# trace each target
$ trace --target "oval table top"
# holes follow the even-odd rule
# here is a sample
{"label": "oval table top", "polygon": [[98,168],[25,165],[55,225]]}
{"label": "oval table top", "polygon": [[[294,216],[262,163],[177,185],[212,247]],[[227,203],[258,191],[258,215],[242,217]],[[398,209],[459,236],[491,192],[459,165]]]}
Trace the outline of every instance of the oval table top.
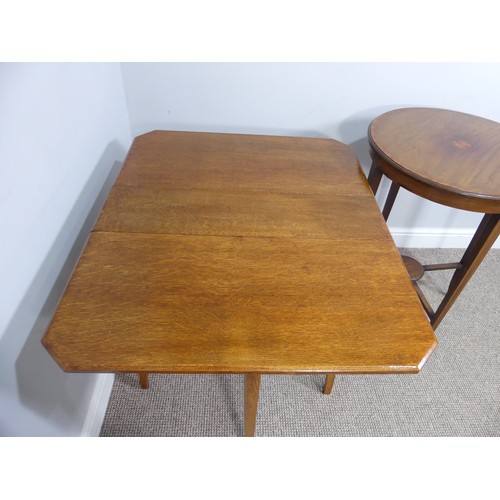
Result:
{"label": "oval table top", "polygon": [[426,108],[403,108],[384,113],[371,122],[368,132],[370,145],[378,158],[378,166],[391,179],[414,193],[436,202],[462,209],[486,213],[500,213],[500,123],[468,114],[444,109]]}

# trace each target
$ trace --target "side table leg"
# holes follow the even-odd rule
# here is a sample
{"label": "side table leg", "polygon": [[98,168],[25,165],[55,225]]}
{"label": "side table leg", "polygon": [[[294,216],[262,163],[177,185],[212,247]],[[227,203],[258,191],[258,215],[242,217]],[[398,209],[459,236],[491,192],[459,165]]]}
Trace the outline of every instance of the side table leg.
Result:
{"label": "side table leg", "polygon": [[247,373],[245,376],[245,418],[244,416],[245,434],[246,437],[253,437],[255,432],[255,428],[258,404],[260,381],[261,375],[257,373]]}
{"label": "side table leg", "polygon": [[[377,164],[374,153],[372,153],[373,161],[369,173],[368,178],[368,182],[371,189],[374,195],[377,193],[383,174],[382,170],[377,166]],[[385,221],[387,220],[391,211],[398,193],[400,186],[396,182],[392,181],[391,187],[386,199],[382,213]]]}
{"label": "side table leg", "polygon": [[383,217],[386,222],[390,214],[396,198],[399,191],[400,187],[398,184],[393,181],[386,199],[382,213]]}
{"label": "side table leg", "polygon": [[327,373],[326,376],[325,384],[323,388],[323,394],[328,395],[331,393],[333,387],[335,376],[333,373]]}
{"label": "side table leg", "polygon": [[483,218],[472,240],[464,254],[460,263],[461,267],[456,270],[451,280],[447,293],[431,319],[431,325],[436,329],[478,267],[497,238],[500,233],[500,214],[486,214]]}
{"label": "side table leg", "polygon": [[369,172],[368,178],[368,182],[373,193],[375,195],[377,191],[383,174],[382,170],[380,170],[376,164],[375,159],[372,163],[371,168]]}

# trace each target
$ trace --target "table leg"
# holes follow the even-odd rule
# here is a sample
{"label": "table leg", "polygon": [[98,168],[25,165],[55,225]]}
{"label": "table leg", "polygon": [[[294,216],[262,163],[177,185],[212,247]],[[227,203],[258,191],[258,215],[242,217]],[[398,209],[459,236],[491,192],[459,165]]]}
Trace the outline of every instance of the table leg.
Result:
{"label": "table leg", "polygon": [[245,424],[245,437],[253,437],[255,432],[255,428],[258,404],[260,381],[261,375],[257,373],[247,373],[245,376],[245,418],[244,416]]}
{"label": "table leg", "polygon": [[141,372],[139,373],[140,385],[142,389],[148,389],[149,387],[148,373],[146,372]]}
{"label": "table leg", "polygon": [[373,193],[375,195],[378,189],[383,174],[382,170],[380,170],[376,164],[375,159],[372,163],[371,168],[369,172],[368,178],[368,182]]}
{"label": "table leg", "polygon": [[[375,159],[374,159],[371,166],[368,177],[368,182],[372,191],[374,195],[377,193],[379,185],[383,176],[382,170],[378,167]],[[382,213],[385,220],[387,220],[391,211],[398,193],[400,186],[395,182],[393,180],[390,189],[386,199]]]}
{"label": "table leg", "polygon": [[447,293],[434,314],[431,318],[431,324],[435,330],[438,326],[482,261],[500,233],[500,214],[486,214],[483,218],[472,240],[464,254],[460,263],[462,265],[455,272],[451,280]]}
{"label": "table leg", "polygon": [[323,394],[328,395],[331,393],[333,387],[335,376],[333,373],[327,373],[326,376],[325,384],[323,388]]}
{"label": "table leg", "polygon": [[387,221],[393,206],[396,198],[399,191],[400,187],[397,183],[393,182],[392,183],[389,192],[386,199],[382,213],[383,216],[385,221]]}
{"label": "table leg", "polygon": [[430,304],[416,281],[412,281],[413,286],[429,319],[434,315],[434,312],[432,307]]}

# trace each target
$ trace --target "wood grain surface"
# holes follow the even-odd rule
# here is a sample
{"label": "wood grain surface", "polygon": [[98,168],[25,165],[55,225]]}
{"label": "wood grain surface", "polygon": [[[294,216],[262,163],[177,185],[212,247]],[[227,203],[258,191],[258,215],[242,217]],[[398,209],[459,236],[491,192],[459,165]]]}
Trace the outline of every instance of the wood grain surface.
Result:
{"label": "wood grain surface", "polygon": [[[214,190],[189,190],[169,189],[166,197],[164,189],[157,187],[129,187],[115,186],[104,207],[95,227],[95,231],[113,231],[135,233],[139,232],[173,234],[217,235],[230,236],[272,236],[306,238],[371,239],[387,238],[389,232],[381,224],[381,216],[374,198],[367,196],[356,197],[343,195],[335,196],[322,194],[306,195],[300,194],[249,192],[233,192]],[[356,213],[364,216],[354,217]]]}
{"label": "wood grain surface", "polygon": [[231,373],[306,373],[311,372],[366,373],[417,372],[436,345],[436,339],[352,150],[334,140],[170,132],[155,132],[136,139],[42,343],[66,371],[126,372]]}
{"label": "wood grain surface", "polygon": [[485,213],[500,213],[500,123],[464,113],[448,110],[429,108],[404,108],[385,113],[373,120],[369,128],[369,142],[375,153],[375,160],[378,168],[395,181],[416,194],[436,202],[457,208]]}
{"label": "wood grain surface", "polygon": [[133,186],[194,189],[213,189],[233,191],[256,191],[305,194],[319,193],[340,194],[363,196],[370,195],[365,186],[366,181],[353,152],[348,146],[330,139],[224,134],[155,131],[137,138],[133,143],[116,184],[124,186]]}

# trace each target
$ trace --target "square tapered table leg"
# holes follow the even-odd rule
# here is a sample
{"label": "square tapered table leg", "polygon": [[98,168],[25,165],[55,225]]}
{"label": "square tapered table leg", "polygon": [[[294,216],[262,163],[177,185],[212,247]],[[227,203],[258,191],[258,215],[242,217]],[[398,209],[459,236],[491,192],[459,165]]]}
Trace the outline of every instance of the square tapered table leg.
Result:
{"label": "square tapered table leg", "polygon": [[261,375],[256,373],[245,374],[245,437],[253,437],[255,432],[255,428],[258,405],[259,391]]}

